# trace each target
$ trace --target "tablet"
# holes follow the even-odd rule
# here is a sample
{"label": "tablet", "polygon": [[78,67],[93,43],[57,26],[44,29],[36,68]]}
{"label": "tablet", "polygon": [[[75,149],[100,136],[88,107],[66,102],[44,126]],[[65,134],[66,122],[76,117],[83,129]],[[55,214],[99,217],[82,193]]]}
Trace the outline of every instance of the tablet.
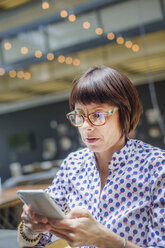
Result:
{"label": "tablet", "polygon": [[43,216],[45,216],[49,218],[61,219],[64,218],[64,214],[57,205],[44,190],[40,189],[34,189],[30,190],[18,190],[17,193],[18,197],[26,204],[31,207],[34,212]]}

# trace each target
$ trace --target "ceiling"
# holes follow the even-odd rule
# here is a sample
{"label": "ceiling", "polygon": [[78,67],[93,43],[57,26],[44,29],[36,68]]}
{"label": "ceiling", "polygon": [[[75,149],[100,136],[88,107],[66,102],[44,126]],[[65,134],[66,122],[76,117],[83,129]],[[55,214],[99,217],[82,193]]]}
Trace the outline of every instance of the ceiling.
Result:
{"label": "ceiling", "polygon": [[17,7],[33,1],[34,0],[13,0],[15,1],[11,0],[0,0],[0,11],[11,10],[9,9],[15,8]]}
{"label": "ceiling", "polygon": [[[91,66],[104,64],[115,68],[127,74],[135,85],[151,82],[152,81],[157,82],[165,79],[165,25],[164,12],[165,1],[160,0],[132,0],[128,1],[114,0],[87,1],[63,0],[49,1],[50,7],[46,11],[41,8],[41,1],[36,0],[32,1],[20,0],[0,0],[0,10],[2,14],[0,16],[0,37],[1,41],[0,60],[0,113],[2,113],[41,104],[58,99],[67,98],[70,90],[73,84],[73,79],[78,76],[84,71]],[[61,18],[60,11],[66,9],[69,15],[65,18]],[[69,21],[67,17],[74,14],[76,17],[76,21]],[[20,52],[22,47],[27,48],[29,51],[23,54]],[[4,44],[11,43],[11,49],[5,49]]]}

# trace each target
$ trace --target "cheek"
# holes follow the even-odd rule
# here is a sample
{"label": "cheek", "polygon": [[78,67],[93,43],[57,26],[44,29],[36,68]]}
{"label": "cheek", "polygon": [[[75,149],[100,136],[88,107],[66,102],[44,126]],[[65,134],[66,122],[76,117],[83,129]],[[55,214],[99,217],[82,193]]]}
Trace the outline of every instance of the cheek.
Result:
{"label": "cheek", "polygon": [[108,138],[108,132],[112,137],[117,136],[118,136],[118,134],[120,135],[121,134],[121,130],[120,123],[119,115],[115,115],[113,120],[111,119],[108,126],[109,126],[106,134]]}

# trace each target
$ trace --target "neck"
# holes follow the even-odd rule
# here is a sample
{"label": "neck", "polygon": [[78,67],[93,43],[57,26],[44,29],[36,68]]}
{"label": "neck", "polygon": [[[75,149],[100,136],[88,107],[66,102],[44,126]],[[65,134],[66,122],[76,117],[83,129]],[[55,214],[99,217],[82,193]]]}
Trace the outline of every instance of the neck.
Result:
{"label": "neck", "polygon": [[126,139],[125,136],[121,138],[114,146],[107,150],[103,152],[95,152],[95,154],[97,162],[98,168],[100,168],[101,166],[102,169],[107,167],[109,161],[113,160],[112,159],[113,154],[118,151],[124,147],[126,143]]}

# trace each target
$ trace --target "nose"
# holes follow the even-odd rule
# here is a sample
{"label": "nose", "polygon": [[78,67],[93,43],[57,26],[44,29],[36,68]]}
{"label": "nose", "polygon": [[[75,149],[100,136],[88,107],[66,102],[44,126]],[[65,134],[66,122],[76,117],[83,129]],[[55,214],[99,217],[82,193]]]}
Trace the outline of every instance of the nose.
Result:
{"label": "nose", "polygon": [[93,125],[92,124],[87,117],[84,117],[84,122],[82,127],[84,128],[91,129],[93,128]]}

